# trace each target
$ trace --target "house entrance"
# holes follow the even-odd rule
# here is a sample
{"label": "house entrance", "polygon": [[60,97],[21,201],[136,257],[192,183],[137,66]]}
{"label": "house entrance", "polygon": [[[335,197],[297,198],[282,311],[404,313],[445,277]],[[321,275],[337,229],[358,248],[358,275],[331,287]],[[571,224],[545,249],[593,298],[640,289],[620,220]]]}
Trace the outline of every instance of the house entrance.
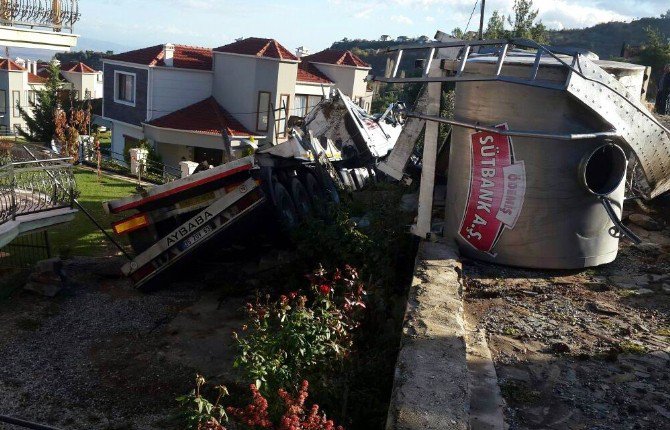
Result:
{"label": "house entrance", "polygon": [[194,161],[198,163],[202,163],[203,161],[207,161],[209,165],[213,166],[217,166],[222,164],[223,156],[223,150],[205,148],[195,147],[194,150]]}

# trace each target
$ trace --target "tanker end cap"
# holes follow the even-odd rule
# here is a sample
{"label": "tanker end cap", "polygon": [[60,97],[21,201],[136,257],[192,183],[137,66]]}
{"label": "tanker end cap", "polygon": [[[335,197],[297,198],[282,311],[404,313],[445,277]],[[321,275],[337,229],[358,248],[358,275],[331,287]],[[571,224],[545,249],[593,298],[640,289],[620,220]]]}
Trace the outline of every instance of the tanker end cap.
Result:
{"label": "tanker end cap", "polygon": [[628,164],[627,157],[623,149],[618,145],[608,142],[598,147],[583,158],[579,166],[579,177],[580,181],[587,191],[592,194],[601,197],[607,196],[613,193],[620,185],[625,178]]}

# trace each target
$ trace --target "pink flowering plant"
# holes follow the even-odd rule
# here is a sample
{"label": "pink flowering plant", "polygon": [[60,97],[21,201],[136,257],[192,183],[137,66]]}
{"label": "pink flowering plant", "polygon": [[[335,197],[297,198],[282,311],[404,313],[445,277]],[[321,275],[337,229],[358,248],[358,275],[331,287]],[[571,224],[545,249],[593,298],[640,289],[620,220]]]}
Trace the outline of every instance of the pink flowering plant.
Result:
{"label": "pink flowering plant", "polygon": [[246,379],[254,381],[257,388],[265,394],[273,394],[281,387],[298,388],[296,384],[318,369],[318,374],[323,375],[334,369],[350,352],[353,342],[353,333],[359,326],[363,315],[365,291],[356,270],[349,265],[329,273],[321,267],[307,277],[311,285],[307,291],[294,291],[273,301],[267,295],[263,302],[258,296],[256,302],[247,304],[246,310],[250,321],[237,338],[240,352],[233,365],[242,370]]}
{"label": "pink flowering plant", "polygon": [[[273,430],[344,430],[342,426],[338,426],[322,412],[317,404],[313,404],[310,408],[305,407],[309,385],[307,381],[303,380],[295,396],[283,389],[278,389],[277,394],[281,404],[276,405],[281,412],[274,415],[270,413],[270,404],[253,383],[249,387],[252,397],[250,401],[246,406],[237,407],[229,406],[225,408],[227,415],[223,412],[223,406],[219,405],[224,394],[220,394],[212,408],[203,408],[198,405],[184,405],[186,411],[190,411],[194,419],[187,423],[187,428],[194,430],[225,430],[229,429],[252,430],[268,429]],[[213,406],[199,392],[205,380],[199,375],[196,380],[197,386],[195,392],[200,401]]]}

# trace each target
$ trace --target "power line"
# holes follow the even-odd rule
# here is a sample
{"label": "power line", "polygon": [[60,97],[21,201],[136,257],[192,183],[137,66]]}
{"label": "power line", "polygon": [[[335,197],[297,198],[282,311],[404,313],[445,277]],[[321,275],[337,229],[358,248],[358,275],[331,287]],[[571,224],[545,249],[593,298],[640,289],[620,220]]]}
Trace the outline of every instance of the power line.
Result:
{"label": "power line", "polygon": [[467,32],[472,18],[476,9],[478,4],[478,0],[477,0],[474,5],[472,10],[467,24],[464,33],[463,31],[464,36]]}

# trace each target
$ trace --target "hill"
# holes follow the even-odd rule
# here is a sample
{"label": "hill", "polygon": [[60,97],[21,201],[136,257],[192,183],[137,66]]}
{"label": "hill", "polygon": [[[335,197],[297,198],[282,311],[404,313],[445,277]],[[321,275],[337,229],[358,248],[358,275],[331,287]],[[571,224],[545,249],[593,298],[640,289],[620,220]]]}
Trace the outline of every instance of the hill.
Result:
{"label": "hill", "polygon": [[594,52],[604,59],[620,56],[621,50],[624,43],[634,46],[643,44],[646,40],[645,28],[650,27],[656,28],[667,37],[670,37],[670,16],[663,18],[643,18],[629,22],[610,22],[583,29],[573,29],[557,31],[550,31],[548,35],[551,45],[558,46],[566,46],[584,48]]}
{"label": "hill", "polygon": [[[549,45],[555,46],[581,48],[594,52],[604,59],[619,57],[624,43],[633,46],[643,44],[646,40],[645,28],[650,27],[656,28],[667,37],[670,37],[670,13],[661,18],[643,18],[629,22],[609,22],[582,29],[550,30],[548,33]],[[332,44],[331,48],[351,50],[372,66],[372,73],[376,75],[383,74],[386,63],[386,55],[382,52],[385,48],[399,44],[401,42],[394,41],[349,40],[345,39]],[[414,60],[423,57],[424,53],[420,52],[406,52],[401,63],[400,69],[410,73],[414,68]],[[426,39],[422,36],[401,43],[417,43]]]}

